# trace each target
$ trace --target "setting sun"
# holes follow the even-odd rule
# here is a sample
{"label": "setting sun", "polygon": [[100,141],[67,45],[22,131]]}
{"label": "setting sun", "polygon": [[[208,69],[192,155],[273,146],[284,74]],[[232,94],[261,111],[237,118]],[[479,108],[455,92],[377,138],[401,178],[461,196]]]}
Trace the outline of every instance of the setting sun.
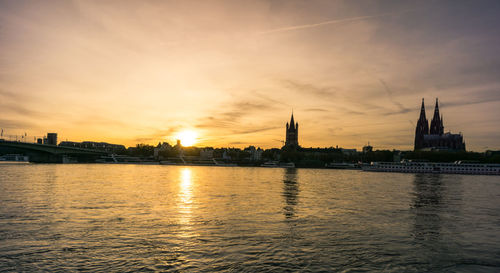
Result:
{"label": "setting sun", "polygon": [[179,132],[176,136],[176,138],[182,142],[180,143],[184,146],[193,146],[197,141],[197,133],[193,131],[187,130]]}

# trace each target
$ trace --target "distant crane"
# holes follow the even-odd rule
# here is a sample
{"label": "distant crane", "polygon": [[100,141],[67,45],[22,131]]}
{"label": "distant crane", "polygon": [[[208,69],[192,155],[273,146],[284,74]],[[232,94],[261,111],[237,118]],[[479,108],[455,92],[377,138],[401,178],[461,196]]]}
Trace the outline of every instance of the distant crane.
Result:
{"label": "distant crane", "polygon": [[283,140],[274,139],[274,141],[278,141],[282,143],[283,146],[285,146],[285,141]]}

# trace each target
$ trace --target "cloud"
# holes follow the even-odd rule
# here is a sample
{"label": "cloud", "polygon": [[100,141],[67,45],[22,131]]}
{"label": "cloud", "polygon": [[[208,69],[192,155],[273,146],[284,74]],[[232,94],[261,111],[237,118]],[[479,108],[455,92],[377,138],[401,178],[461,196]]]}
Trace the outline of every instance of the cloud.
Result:
{"label": "cloud", "polygon": [[275,103],[271,100],[260,100],[258,101],[244,100],[242,101],[238,101],[230,104],[224,105],[225,111],[220,112],[216,111],[206,118],[201,118],[195,126],[195,127],[200,128],[233,128],[236,126],[242,126],[241,121],[244,117],[248,116],[253,115],[257,112],[262,113],[271,111],[276,109]]}
{"label": "cloud", "polygon": [[259,32],[260,35],[292,31],[306,29],[321,27],[323,26],[344,23],[359,21],[375,18],[399,14],[411,11],[412,10],[404,10],[397,12],[389,12],[377,14],[362,16],[352,17],[340,19],[324,21],[323,22],[308,24],[298,25],[292,26],[273,29]]}
{"label": "cloud", "polygon": [[496,98],[492,97],[492,98],[472,99],[456,100],[458,101],[444,102],[444,103],[440,101],[440,105],[443,107],[456,107],[468,105],[473,105],[487,103],[491,103],[500,102],[500,98]]}
{"label": "cloud", "polygon": [[319,108],[306,108],[308,109],[304,109],[303,111],[310,112],[328,112],[330,111],[325,109]]}
{"label": "cloud", "polygon": [[291,106],[284,101],[282,100],[277,100],[272,98],[257,91],[254,91],[253,94],[255,97],[266,101],[275,104],[273,105],[278,105]]}
{"label": "cloud", "polygon": [[335,106],[335,108],[344,114],[349,115],[364,115],[367,113],[365,112],[359,111],[350,109],[345,107],[339,106]]}
{"label": "cloud", "polygon": [[24,120],[3,119],[2,119],[0,119],[0,128],[7,129],[22,129],[31,128],[31,129],[39,127],[35,124],[35,123]]}
{"label": "cloud", "polygon": [[228,144],[235,145],[250,144],[246,142],[236,141],[231,141],[233,142],[229,142]]}
{"label": "cloud", "polygon": [[75,120],[71,122],[74,124],[80,126],[98,125],[104,127],[123,127],[127,126],[127,123],[120,120],[115,119],[108,117],[96,114],[92,114],[90,115],[80,116]]}
{"label": "cloud", "polygon": [[179,125],[175,125],[175,126],[166,127],[165,129],[157,129],[155,130],[151,133],[138,136],[137,136],[133,139],[135,142],[148,143],[162,142],[166,140],[166,138],[170,137],[171,138],[176,133],[184,129],[184,127]]}
{"label": "cloud", "polygon": [[395,111],[389,111],[384,113],[384,115],[395,115],[404,114],[408,113],[413,112],[416,110],[414,109],[404,108],[406,109],[402,109]]}
{"label": "cloud", "polygon": [[[352,91],[341,90],[340,88],[330,85],[321,85],[310,83],[306,83],[288,79],[280,82],[287,88],[292,90],[304,98],[304,101],[326,104],[325,103],[331,104],[331,109],[346,115],[365,115],[368,111],[377,110],[388,110],[385,108],[366,101],[365,99],[353,98],[349,97],[349,95]],[[312,107],[308,109],[324,109],[317,107]],[[320,112],[318,111],[309,111],[312,112]]]}
{"label": "cloud", "polygon": [[329,133],[330,134],[334,136],[339,135],[340,132],[344,130],[343,129],[342,127],[337,127],[335,128],[329,128],[327,129]]}
{"label": "cloud", "polygon": [[380,82],[384,88],[391,103],[400,109],[398,111],[386,113],[386,115],[402,114],[407,113],[413,111],[413,109],[408,108],[404,106],[399,102],[394,99],[393,93],[384,80],[380,79],[379,80]]}
{"label": "cloud", "polygon": [[26,97],[17,93],[10,91],[2,89],[0,89],[0,96],[2,99],[17,100],[21,99],[25,99]]}
{"label": "cloud", "polygon": [[283,128],[281,127],[274,126],[272,127],[267,127],[255,128],[247,130],[232,130],[232,133],[235,135],[251,134],[256,133],[272,130],[280,128]]}
{"label": "cloud", "polygon": [[328,86],[319,86],[312,84],[308,83],[304,83],[293,80],[287,79],[289,80],[283,80],[281,81],[282,83],[285,87],[290,89],[303,95],[305,94],[317,96],[323,98],[332,98],[336,96],[336,87]]}
{"label": "cloud", "polygon": [[0,88],[0,109],[2,109],[2,114],[7,116],[13,114],[19,115],[30,118],[41,118],[49,116],[46,113],[35,110],[35,108],[28,105],[34,105],[34,98],[26,95],[19,92],[14,92],[3,89]]}
{"label": "cloud", "polygon": [[47,114],[24,106],[24,103],[20,102],[12,102],[10,103],[0,102],[0,110],[1,108],[4,115],[9,115],[14,114],[23,116],[31,118],[41,118],[49,116]]}

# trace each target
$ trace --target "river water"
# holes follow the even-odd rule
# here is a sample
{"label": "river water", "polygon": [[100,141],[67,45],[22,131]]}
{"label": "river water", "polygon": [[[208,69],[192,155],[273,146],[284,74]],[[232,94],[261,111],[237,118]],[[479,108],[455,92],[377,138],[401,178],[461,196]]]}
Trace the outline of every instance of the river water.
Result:
{"label": "river water", "polygon": [[259,272],[377,271],[392,272],[500,272],[500,176],[492,176],[373,173],[352,170],[255,168],[77,164],[59,165],[2,165],[0,169],[0,271],[93,271],[108,272],[112,271]]}

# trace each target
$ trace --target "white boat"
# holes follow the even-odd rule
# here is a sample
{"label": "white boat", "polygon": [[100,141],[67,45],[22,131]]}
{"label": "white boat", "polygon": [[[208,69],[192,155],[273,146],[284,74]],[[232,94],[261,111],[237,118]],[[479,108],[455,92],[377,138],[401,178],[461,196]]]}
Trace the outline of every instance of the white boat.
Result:
{"label": "white boat", "polygon": [[295,164],[293,162],[290,162],[286,163],[280,163],[280,166],[278,167],[287,168],[295,168]]}
{"label": "white boat", "polygon": [[274,168],[278,168],[279,167],[279,163],[276,161],[267,161],[260,165],[262,167]]}
{"label": "white boat", "polygon": [[5,154],[7,155],[0,156],[0,162],[5,163],[29,163],[29,157],[27,156],[16,154]]}
{"label": "white boat", "polygon": [[238,166],[237,164],[233,163],[223,163],[219,162],[214,159],[212,159],[214,163],[216,166],[227,167],[234,167]]}
{"label": "white boat", "polygon": [[211,166],[232,167],[236,167],[237,165],[238,164],[231,163],[227,163],[219,162],[214,159],[211,160],[207,159],[205,160],[201,159],[191,160],[193,159],[187,160],[181,157],[179,157],[176,162],[169,160],[164,160],[159,162],[160,165],[169,165],[190,166]]}
{"label": "white boat", "polygon": [[325,168],[338,169],[359,169],[360,167],[360,165],[359,164],[351,163],[327,163],[329,164],[325,164]]}
{"label": "white boat", "polygon": [[295,164],[293,162],[285,163],[280,163],[277,161],[269,161],[260,165],[261,167],[276,168],[295,168]]}
{"label": "white boat", "polygon": [[129,164],[148,165],[157,165],[161,164],[157,161],[151,160],[145,160],[138,157],[129,156],[121,155],[117,155],[111,154],[113,155],[105,156],[101,156],[101,158],[96,160],[96,163],[115,164]]}
{"label": "white boat", "polygon": [[392,162],[373,162],[369,165],[365,165],[362,167],[363,171],[386,172],[420,173],[437,173],[460,174],[475,174],[496,175],[500,175],[500,164],[465,163],[459,161],[452,163],[443,163],[421,162],[402,162],[398,163]]}

